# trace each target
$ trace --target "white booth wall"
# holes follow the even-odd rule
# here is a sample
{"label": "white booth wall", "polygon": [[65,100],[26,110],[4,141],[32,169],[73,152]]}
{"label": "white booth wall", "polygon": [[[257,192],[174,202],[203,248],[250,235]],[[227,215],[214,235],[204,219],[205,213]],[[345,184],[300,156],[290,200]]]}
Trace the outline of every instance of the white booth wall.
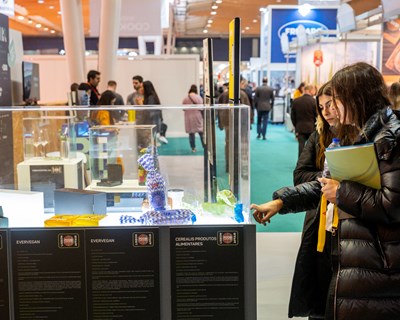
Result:
{"label": "white booth wall", "polygon": [[[320,85],[328,81],[336,71],[347,65],[362,61],[370,64],[379,69],[379,42],[374,41],[364,42],[359,41],[353,42],[350,41],[346,42],[342,41],[332,43],[316,44],[308,46],[302,48],[301,55],[301,80],[310,83],[314,83]],[[315,50],[322,50],[323,54],[323,62],[322,64],[318,69],[313,62]]]}
{"label": "white booth wall", "polygon": [[[187,95],[191,85],[194,84],[199,85],[199,55],[164,55],[162,56],[151,56],[135,57],[132,61],[125,57],[118,57],[116,65],[117,70],[115,79],[108,79],[101,78],[102,83],[111,80],[117,81],[117,92],[122,95],[125,101],[128,95],[133,92],[132,77],[136,75],[140,75],[146,80],[152,81],[161,101],[162,105],[181,105],[183,98]],[[39,64],[40,80],[40,104],[47,104],[67,102],[67,94],[70,90],[70,86],[68,73],[67,60],[65,56],[53,55],[26,55],[23,60]],[[184,132],[184,120],[183,113],[180,109],[170,120],[168,116],[163,120],[168,126],[168,136],[175,135],[178,132]],[[88,71],[92,69],[98,70],[98,56],[89,56],[85,58]],[[87,82],[85,77],[81,82]]]}

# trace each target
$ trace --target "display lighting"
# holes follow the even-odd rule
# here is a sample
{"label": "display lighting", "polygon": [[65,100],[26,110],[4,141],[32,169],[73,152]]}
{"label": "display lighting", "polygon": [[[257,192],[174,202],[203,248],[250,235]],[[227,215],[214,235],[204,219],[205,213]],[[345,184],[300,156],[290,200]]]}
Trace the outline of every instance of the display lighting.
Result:
{"label": "display lighting", "polygon": [[216,15],[218,13],[216,11],[212,11],[211,14],[212,15]]}
{"label": "display lighting", "polygon": [[218,6],[217,5],[214,5],[210,8],[214,10],[218,9]]}
{"label": "display lighting", "polygon": [[306,4],[299,6],[298,10],[300,14],[304,17],[308,15],[313,7],[310,4],[306,3]]}

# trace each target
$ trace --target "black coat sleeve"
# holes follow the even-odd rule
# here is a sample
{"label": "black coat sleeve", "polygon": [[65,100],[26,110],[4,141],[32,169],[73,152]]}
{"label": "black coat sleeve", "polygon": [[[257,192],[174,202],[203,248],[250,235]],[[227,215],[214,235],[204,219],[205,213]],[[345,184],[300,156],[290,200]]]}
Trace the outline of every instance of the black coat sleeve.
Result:
{"label": "black coat sleeve", "polygon": [[310,182],[306,182],[293,187],[285,187],[278,190],[273,193],[273,200],[280,199],[283,201],[283,206],[279,213],[283,214],[287,213],[291,213],[300,212],[317,208],[320,200],[321,194],[321,187],[318,181],[314,181]]}
{"label": "black coat sleeve", "polygon": [[321,172],[316,166],[316,159],[319,140],[319,136],[316,131],[311,134],[309,138],[304,147],[303,151],[300,156],[297,163],[296,167],[293,173],[293,177],[294,185],[297,185],[301,183],[311,181],[315,181],[319,177],[321,177]]}

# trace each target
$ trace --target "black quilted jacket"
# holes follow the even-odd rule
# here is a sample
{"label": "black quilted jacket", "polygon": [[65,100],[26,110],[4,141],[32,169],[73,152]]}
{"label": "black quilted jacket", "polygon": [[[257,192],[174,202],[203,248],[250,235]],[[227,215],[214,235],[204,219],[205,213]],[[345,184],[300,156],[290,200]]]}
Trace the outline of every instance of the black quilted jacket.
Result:
{"label": "black quilted jacket", "polygon": [[[360,143],[374,142],[381,175],[381,190],[376,190],[351,181],[342,181],[337,192],[337,204],[340,209],[354,216],[355,219],[340,220],[338,232],[332,239],[333,254],[332,259],[334,276],[331,283],[325,319],[346,320],[385,320],[400,319],[400,129],[399,115],[389,109],[384,109],[370,118],[363,129]],[[283,188],[275,192],[273,198],[283,200],[284,205],[280,213],[297,212],[317,207],[320,199],[320,187],[317,180],[289,188]],[[309,285],[310,290],[292,304],[289,313],[289,317],[302,315],[301,303],[305,301],[309,303],[316,297],[306,273],[294,286]],[[317,221],[303,238],[302,249],[304,254],[299,254],[298,263],[306,263],[315,248]]]}

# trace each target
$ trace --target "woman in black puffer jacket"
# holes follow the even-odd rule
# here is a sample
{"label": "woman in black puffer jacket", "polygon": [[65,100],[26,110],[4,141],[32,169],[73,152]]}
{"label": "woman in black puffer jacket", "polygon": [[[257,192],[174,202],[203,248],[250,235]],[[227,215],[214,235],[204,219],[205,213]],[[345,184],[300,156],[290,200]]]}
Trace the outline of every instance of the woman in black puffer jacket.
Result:
{"label": "woman in black puffer jacket", "polygon": [[[340,116],[341,127],[339,134],[342,145],[362,144],[369,142],[374,143],[381,176],[381,189],[377,190],[349,180],[340,182],[330,179],[323,178],[316,181],[304,183],[295,187],[283,188],[273,194],[274,201],[261,205],[252,205],[256,221],[266,224],[277,213],[298,212],[318,207],[322,192],[327,200],[337,205],[339,212],[339,226],[327,238],[327,244],[332,241],[331,258],[333,274],[328,290],[325,319],[350,320],[385,320],[400,319],[400,160],[400,119],[389,107],[386,88],[381,74],[373,67],[365,63],[356,63],[337,72],[332,79],[332,85],[334,96],[334,103]],[[316,250],[316,238],[315,234],[310,236],[310,243],[314,242],[315,247],[309,246],[303,250]],[[311,291],[309,298],[315,297]],[[302,278],[305,284],[309,279]],[[324,184],[321,190],[320,182]]]}

